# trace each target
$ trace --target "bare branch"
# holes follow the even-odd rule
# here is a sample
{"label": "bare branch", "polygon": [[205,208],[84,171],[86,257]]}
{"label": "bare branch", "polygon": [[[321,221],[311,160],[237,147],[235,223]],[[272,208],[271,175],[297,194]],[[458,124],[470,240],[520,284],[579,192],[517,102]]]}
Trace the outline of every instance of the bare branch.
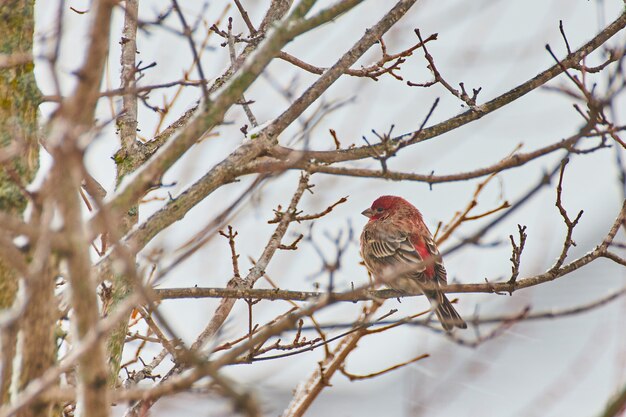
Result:
{"label": "bare branch", "polygon": [[561,195],[562,197],[562,184],[565,167],[569,161],[567,158],[562,161],[558,184],[556,190],[557,194],[556,201],[556,205],[564,221],[567,228],[566,236],[561,253],[555,264],[551,269],[551,271],[557,271],[563,264],[567,256],[568,251],[571,246],[576,246],[575,242],[572,239],[573,230],[578,223],[583,213],[582,209],[575,218],[576,219],[571,220],[562,204]]}
{"label": "bare branch", "polygon": [[8,54],[0,54],[0,68],[8,68],[23,65],[32,62],[32,54],[25,52],[18,52],[20,53]]}
{"label": "bare branch", "polygon": [[390,367],[383,370],[364,375],[357,375],[347,372],[343,366],[340,371],[345,376],[351,381],[355,381],[369,379],[385,374],[404,367],[418,361],[429,357],[429,354],[420,354],[414,358],[396,365]]}
{"label": "bare branch", "polygon": [[518,225],[519,239],[519,244],[516,243],[512,235],[509,236],[511,242],[512,248],[512,254],[510,259],[512,263],[512,271],[510,280],[507,282],[510,284],[514,284],[519,274],[520,265],[521,261],[521,255],[523,251],[527,236],[526,231],[526,226]]}
{"label": "bare branch", "polygon": [[[477,107],[428,128],[397,137],[395,141],[402,141],[406,146],[431,139],[478,119],[510,103],[541,86],[562,73],[564,68],[573,68],[584,58],[603,44],[626,26],[626,13],[623,13],[614,21],[606,27],[591,40],[577,50],[568,57],[524,83],[519,85],[505,93]],[[313,159],[321,163],[330,163],[369,158],[372,150],[367,146],[335,151],[300,151],[284,148],[272,148],[272,154],[277,157],[287,157],[291,160],[309,160]],[[383,151],[382,146],[376,145],[376,151]]]}
{"label": "bare branch", "polygon": [[407,85],[412,86],[429,87],[438,83],[443,86],[452,94],[464,102],[473,110],[477,110],[476,101],[478,95],[482,88],[474,89],[471,97],[467,94],[463,83],[459,83],[461,90],[460,92],[451,86],[441,75],[441,74],[435,65],[434,59],[427,50],[425,43],[421,36],[419,29],[415,29],[415,33],[420,40],[425,57],[429,64],[428,67],[433,74],[434,80],[430,82],[421,84],[408,81]]}

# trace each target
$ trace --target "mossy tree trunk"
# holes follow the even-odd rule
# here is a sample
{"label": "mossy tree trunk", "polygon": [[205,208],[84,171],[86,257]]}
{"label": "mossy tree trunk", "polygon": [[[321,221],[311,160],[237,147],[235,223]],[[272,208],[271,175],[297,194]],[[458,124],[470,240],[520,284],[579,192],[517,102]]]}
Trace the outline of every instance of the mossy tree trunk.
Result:
{"label": "mossy tree trunk", "polygon": [[[21,361],[17,389],[21,390],[31,381],[39,377],[55,360],[54,330],[57,315],[54,299],[54,283],[48,259],[38,265],[36,271],[29,267],[29,273],[18,273],[12,266],[12,261],[5,252],[0,258],[0,309],[8,309],[14,305],[19,279],[24,280],[26,306],[19,321],[2,333],[2,375],[0,381],[0,392],[2,403],[8,402],[10,383],[16,370],[12,367],[18,341],[21,348],[19,354]],[[38,168],[39,153],[37,115],[41,97],[34,76],[34,63],[29,62],[0,69],[0,146],[4,151],[17,149],[13,158],[3,162],[0,171],[0,211],[21,218],[29,200],[24,188],[33,178]],[[34,0],[5,0],[0,3],[0,17],[3,23],[0,27],[0,53],[10,56],[32,54],[34,27]],[[42,416],[48,414],[49,406],[42,404],[37,404],[20,412],[20,416]],[[39,219],[38,210],[34,208],[33,221]]]}

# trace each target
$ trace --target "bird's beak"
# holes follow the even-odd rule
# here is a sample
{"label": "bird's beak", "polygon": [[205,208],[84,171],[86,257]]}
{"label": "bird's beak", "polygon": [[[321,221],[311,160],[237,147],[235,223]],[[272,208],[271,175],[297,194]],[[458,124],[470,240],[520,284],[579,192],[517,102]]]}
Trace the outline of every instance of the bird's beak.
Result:
{"label": "bird's beak", "polygon": [[362,211],[362,213],[360,213],[366,217],[370,218],[372,217],[374,213],[372,209],[370,208],[365,209],[367,210]]}

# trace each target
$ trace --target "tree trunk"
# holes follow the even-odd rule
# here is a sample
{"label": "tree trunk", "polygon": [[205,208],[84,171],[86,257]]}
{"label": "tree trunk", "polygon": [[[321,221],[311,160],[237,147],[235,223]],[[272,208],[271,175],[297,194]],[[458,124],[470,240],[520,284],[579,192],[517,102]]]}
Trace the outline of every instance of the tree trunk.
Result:
{"label": "tree trunk", "polygon": [[[2,333],[2,375],[0,381],[0,397],[3,404],[9,400],[9,390],[14,370],[12,366],[16,350],[16,343],[19,338],[21,364],[17,387],[20,391],[31,381],[39,377],[55,360],[54,327],[56,320],[54,297],[54,281],[47,262],[38,266],[38,273],[25,277],[18,275],[11,265],[11,261],[5,253],[0,260],[0,309],[10,309],[15,302],[19,278],[25,278],[27,290],[25,294],[26,304],[20,321]],[[14,158],[3,161],[0,173],[0,210],[8,214],[21,217],[29,200],[23,189],[33,178],[38,168],[39,155],[37,113],[41,97],[35,81],[33,61],[0,69],[0,146],[6,153],[16,149]],[[0,16],[3,23],[0,27],[0,53],[12,56],[32,54],[34,25],[34,0],[5,0],[0,5]],[[39,403],[21,411],[20,416],[40,416],[48,414],[49,405]]]}

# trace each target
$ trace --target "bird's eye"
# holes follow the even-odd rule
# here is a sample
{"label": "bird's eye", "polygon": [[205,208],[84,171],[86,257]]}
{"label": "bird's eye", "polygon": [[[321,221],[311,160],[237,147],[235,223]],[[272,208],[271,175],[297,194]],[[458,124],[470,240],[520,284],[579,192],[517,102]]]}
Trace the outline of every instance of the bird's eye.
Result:
{"label": "bird's eye", "polygon": [[381,212],[384,210],[382,209],[384,208],[380,207],[376,209],[377,212]]}

